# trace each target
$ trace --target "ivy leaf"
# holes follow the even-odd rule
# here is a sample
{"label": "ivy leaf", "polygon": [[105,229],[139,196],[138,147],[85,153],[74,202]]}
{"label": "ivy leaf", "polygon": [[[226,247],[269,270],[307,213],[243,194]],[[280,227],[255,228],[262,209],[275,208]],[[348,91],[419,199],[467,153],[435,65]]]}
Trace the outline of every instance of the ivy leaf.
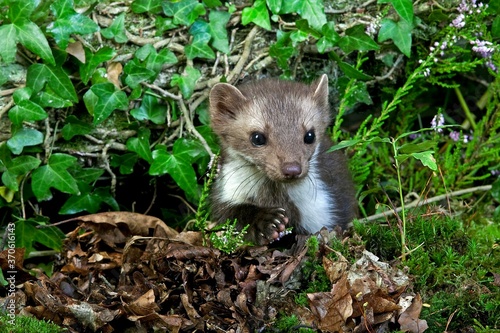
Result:
{"label": "ivy leaf", "polygon": [[59,214],[75,214],[81,212],[86,211],[92,214],[97,212],[100,210],[102,203],[108,203],[115,210],[119,210],[119,205],[110,193],[109,188],[105,187],[94,188],[86,184],[80,184],[79,188],[82,192],[78,195],[73,195],[64,203],[59,212]]}
{"label": "ivy leaf", "polygon": [[365,29],[363,25],[358,25],[345,30],[345,36],[340,39],[339,44],[340,48],[346,53],[349,53],[356,50],[361,51],[378,50],[379,48],[378,44],[369,36],[365,33]]}
{"label": "ivy leaf", "polygon": [[111,155],[111,166],[114,167],[119,167],[120,173],[123,175],[131,174],[133,171],[134,166],[136,163],[138,159],[138,155],[133,153],[125,153],[127,154],[119,155]]}
{"label": "ivy leaf", "polygon": [[278,29],[277,34],[277,40],[275,44],[271,45],[269,51],[269,55],[275,58],[279,67],[283,69],[287,69],[289,67],[288,62],[290,58],[294,55],[297,50],[292,44],[291,37],[290,38],[291,32],[284,32]]}
{"label": "ivy leaf", "polygon": [[198,187],[196,178],[196,174],[192,166],[184,157],[168,153],[165,149],[158,149],[153,152],[154,160],[150,167],[149,174],[154,176],[168,174],[172,177],[177,184],[186,194],[191,200],[198,198]]}
{"label": "ivy leaf", "polygon": [[185,51],[187,59],[202,58],[211,59],[215,59],[215,54],[208,44],[212,36],[208,33],[201,33],[195,35],[191,44],[185,46]]}
{"label": "ivy leaf", "polygon": [[12,24],[5,24],[0,27],[0,39],[3,41],[0,44],[0,57],[2,58],[2,62],[7,63],[11,63],[15,61],[15,56],[17,52],[16,43],[17,45],[17,32],[16,27]]}
{"label": "ivy leaf", "polygon": [[321,30],[323,37],[320,38],[316,44],[318,49],[318,52],[323,53],[327,51],[329,49],[337,45],[341,37],[340,36],[335,30],[335,27],[334,22],[327,22],[322,28]]}
{"label": "ivy leaf", "polygon": [[147,120],[151,121],[156,124],[164,124],[167,115],[168,109],[166,105],[160,104],[157,98],[146,93],[142,100],[141,106],[130,111],[131,115],[138,120]]}
{"label": "ivy leaf", "polygon": [[184,98],[187,99],[193,94],[196,82],[202,76],[199,70],[191,66],[187,66],[184,71],[181,75],[175,74],[172,76],[171,83],[172,86],[177,86],[180,90]]}
{"label": "ivy leaf", "polygon": [[164,14],[170,17],[173,17],[173,24],[178,25],[189,26],[194,23],[197,18],[201,15],[205,15],[206,11],[204,5],[196,0],[182,0],[177,2],[169,1],[163,1],[162,3]]}
{"label": "ivy leaf", "polygon": [[433,151],[425,151],[423,152],[419,152],[411,153],[410,155],[417,159],[421,161],[423,165],[428,167],[429,168],[434,171],[437,171],[437,164],[435,159],[433,155]]}
{"label": "ivy leaf", "polygon": [[58,46],[62,49],[66,49],[71,34],[75,34],[84,35],[92,33],[99,29],[98,25],[88,17],[78,13],[73,9],[74,5],[73,0],[56,0],[50,7],[57,19],[49,25],[48,30],[53,36]]}
{"label": "ivy leaf", "polygon": [[403,20],[398,21],[397,23],[392,20],[388,19],[383,19],[381,23],[381,27],[379,31],[378,37],[378,41],[383,42],[389,39],[392,39],[394,43],[402,53],[408,57],[410,57],[411,53],[412,37],[411,33],[412,29],[412,25]]}
{"label": "ivy leaf", "polygon": [[66,118],[65,124],[60,132],[65,140],[71,140],[74,136],[79,135],[84,135],[88,134],[93,130],[93,126],[87,122],[79,120],[76,116],[71,115]]}
{"label": "ivy leaf", "polygon": [[126,64],[124,68],[124,73],[128,75],[125,79],[125,82],[129,87],[134,88],[138,87],[141,83],[148,80],[152,80],[156,77],[156,73],[154,71],[147,68],[138,62],[136,58]]}
{"label": "ivy leaf", "polygon": [[23,128],[14,133],[14,134],[7,142],[8,147],[13,153],[17,155],[21,153],[24,147],[31,146],[35,146],[43,142],[43,134],[37,130]]}
{"label": "ivy leaf", "polygon": [[299,7],[297,11],[301,16],[302,18],[306,19],[311,27],[317,31],[321,31],[323,25],[327,22],[325,12],[324,14],[323,1],[321,0],[308,0],[304,1],[301,1]]}
{"label": "ivy leaf", "polygon": [[151,164],[153,162],[153,158],[149,143],[150,134],[150,130],[147,128],[139,128],[137,137],[129,138],[127,141],[126,145],[129,150],[135,152],[142,158]]}
{"label": "ivy leaf", "polygon": [[251,7],[247,7],[243,9],[241,18],[243,26],[252,22],[261,27],[267,30],[271,30],[271,27],[269,13],[267,9],[265,0],[256,0]]}
{"label": "ivy leaf", "polygon": [[21,176],[26,174],[30,171],[37,168],[40,165],[41,161],[34,157],[27,155],[17,157],[9,161],[5,164],[6,170],[2,173],[2,179],[3,183],[10,189],[17,192],[19,189],[17,179],[18,176]]}
{"label": "ivy leaf", "polygon": [[280,14],[287,14],[297,12],[299,11],[301,7],[304,0],[283,0],[281,5]]}
{"label": "ivy leaf", "polygon": [[128,39],[125,33],[125,14],[123,13],[116,17],[113,21],[113,23],[109,27],[102,30],[101,29],[101,33],[105,38],[110,39],[114,39],[115,42],[120,43],[125,43],[129,40]]}
{"label": "ivy leaf", "polygon": [[412,0],[378,0],[377,3],[391,3],[398,14],[401,18],[407,22],[407,23],[412,24],[414,16],[413,5],[413,4]]}
{"label": "ivy leaf", "polygon": [[80,64],[80,75],[83,83],[87,84],[95,70],[99,66],[103,63],[113,58],[116,52],[112,48],[108,47],[104,47],[100,49],[95,53],[91,52],[89,49],[85,48],[86,64]]}
{"label": "ivy leaf", "polygon": [[266,0],[267,5],[272,14],[280,14],[281,9],[283,4],[282,5],[283,0]]}
{"label": "ivy leaf", "polygon": [[95,84],[84,94],[83,99],[89,113],[94,116],[94,124],[99,124],[109,117],[113,111],[117,109],[124,110],[128,110],[128,100],[126,94],[122,91],[116,88],[112,83],[107,82],[105,83]]}
{"label": "ivy leaf", "polygon": [[15,239],[16,247],[22,248],[26,248],[25,257],[31,252],[35,250],[34,245],[35,243],[39,243],[51,249],[58,251],[62,250],[62,242],[65,237],[64,233],[59,228],[52,226],[42,228],[38,228],[39,225],[45,225],[45,223],[41,223],[33,219],[26,220],[20,220],[16,222],[15,235],[16,235]]}
{"label": "ivy leaf", "polygon": [[19,42],[21,43],[28,49],[39,56],[50,64],[55,66],[55,60],[50,49],[48,42],[43,33],[38,26],[34,23],[30,21],[26,20],[16,25],[17,35]]}
{"label": "ivy leaf", "polygon": [[50,66],[43,64],[33,64],[28,68],[26,82],[27,87],[30,87],[34,92],[38,92],[42,90],[46,84],[57,94],[62,98],[73,102],[77,102],[78,98],[73,85],[67,74],[60,68],[55,66]]}
{"label": "ivy leaf", "polygon": [[62,192],[70,194],[78,194],[79,190],[76,181],[67,170],[75,164],[77,160],[75,157],[65,154],[53,154],[46,165],[40,167],[35,170],[32,175],[32,189],[38,201],[48,200],[53,198],[49,188],[54,188]]}
{"label": "ivy leaf", "polygon": [[203,0],[203,2],[206,6],[210,8],[214,8],[220,6],[222,6],[222,2],[219,0]]}
{"label": "ivy leaf", "polygon": [[23,121],[33,122],[45,119],[48,115],[42,107],[35,103],[29,100],[25,99],[20,101],[9,111],[8,115],[13,124],[18,125],[22,124]]}
{"label": "ivy leaf", "polygon": [[211,11],[209,15],[209,28],[210,34],[212,38],[212,46],[216,49],[225,54],[229,54],[229,45],[226,26],[229,20],[231,15],[227,12],[223,11]]}
{"label": "ivy leaf", "polygon": [[149,12],[153,14],[156,14],[160,12],[162,8],[161,5],[162,0],[136,0],[132,3],[131,7],[132,11],[139,14]]}

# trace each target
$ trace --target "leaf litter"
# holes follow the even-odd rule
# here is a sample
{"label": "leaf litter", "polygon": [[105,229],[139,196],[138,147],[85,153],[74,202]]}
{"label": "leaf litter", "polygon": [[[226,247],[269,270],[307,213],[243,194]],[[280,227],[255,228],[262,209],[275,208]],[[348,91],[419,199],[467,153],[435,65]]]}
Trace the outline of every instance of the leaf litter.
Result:
{"label": "leaf litter", "polygon": [[[128,328],[135,332],[165,331],[172,332],[235,332],[276,331],[273,325],[278,315],[296,315],[302,326],[325,332],[387,332],[398,329],[409,332],[423,332],[427,327],[425,320],[419,319],[422,303],[421,297],[410,292],[411,282],[405,272],[379,260],[376,256],[356,245],[350,248],[358,259],[352,264],[339,253],[330,248],[327,239],[332,236],[322,231],[317,258],[310,258],[304,237],[297,237],[297,241],[287,250],[268,247],[244,247],[230,255],[203,245],[202,235],[197,232],[177,232],[158,218],[134,213],[120,212],[107,212],[79,217],[67,221],[78,221],[77,227],[67,234],[63,250],[57,260],[51,278],[40,272],[36,278],[23,273],[23,284],[16,294],[18,312],[50,320],[67,328],[69,332],[114,332]],[[296,305],[294,297],[308,285],[301,270],[306,260],[320,260],[331,284],[331,291],[308,293],[309,308]],[[5,250],[0,255],[0,264],[5,272],[7,265]],[[333,254],[338,258],[334,260],[325,254]],[[22,272],[22,259],[18,267]]]}

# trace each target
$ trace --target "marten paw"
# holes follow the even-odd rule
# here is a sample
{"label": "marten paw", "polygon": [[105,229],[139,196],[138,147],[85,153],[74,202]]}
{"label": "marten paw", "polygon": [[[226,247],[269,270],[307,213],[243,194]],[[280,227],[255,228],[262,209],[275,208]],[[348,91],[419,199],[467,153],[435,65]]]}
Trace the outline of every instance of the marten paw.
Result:
{"label": "marten paw", "polygon": [[278,240],[286,234],[286,226],[288,223],[288,218],[286,215],[286,211],[282,208],[267,208],[260,211],[256,225],[255,224],[256,229],[255,242],[261,245],[265,245]]}

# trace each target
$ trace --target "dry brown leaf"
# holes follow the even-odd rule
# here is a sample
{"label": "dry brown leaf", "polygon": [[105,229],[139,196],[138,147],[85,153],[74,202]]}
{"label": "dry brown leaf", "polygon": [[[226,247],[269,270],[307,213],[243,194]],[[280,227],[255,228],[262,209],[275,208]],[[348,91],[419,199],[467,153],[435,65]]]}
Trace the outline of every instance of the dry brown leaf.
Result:
{"label": "dry brown leaf", "polygon": [[159,310],[158,306],[155,302],[155,297],[153,289],[150,289],[136,300],[128,304],[124,304],[124,307],[129,310],[135,315],[141,316],[142,315],[146,315]]}
{"label": "dry brown leaf", "polygon": [[123,71],[123,67],[121,63],[119,62],[113,62],[108,65],[107,72],[107,76],[108,80],[112,83],[119,89],[121,89],[121,85],[120,76],[121,75]]}
{"label": "dry brown leaf", "polygon": [[352,305],[352,300],[349,289],[349,284],[345,275],[333,286],[331,292],[324,292],[308,294],[310,308],[316,316],[318,320],[318,328],[324,331],[331,332],[342,332],[346,321],[352,314],[353,310]]}
{"label": "dry brown leaf", "polygon": [[401,326],[400,327],[401,330],[410,332],[415,333],[420,333],[425,331],[428,327],[426,320],[419,319],[420,314],[422,307],[422,300],[419,294],[417,294],[414,299],[412,303],[399,317],[398,322]]}
{"label": "dry brown leaf", "polygon": [[329,279],[332,284],[337,282],[345,273],[346,272],[348,267],[348,263],[347,262],[342,260],[338,261],[334,261],[324,256],[323,259],[323,266],[327,275]]}
{"label": "dry brown leaf", "polygon": [[75,41],[77,42],[69,43],[66,49],[67,53],[72,55],[85,65],[86,61],[86,58],[82,43],[79,41]]}

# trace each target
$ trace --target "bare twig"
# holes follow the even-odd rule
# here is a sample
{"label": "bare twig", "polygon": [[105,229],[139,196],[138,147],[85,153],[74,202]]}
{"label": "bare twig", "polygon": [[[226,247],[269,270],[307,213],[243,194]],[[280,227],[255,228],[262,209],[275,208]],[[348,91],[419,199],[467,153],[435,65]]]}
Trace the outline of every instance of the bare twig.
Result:
{"label": "bare twig", "polygon": [[6,112],[10,110],[10,109],[13,105],[14,103],[13,99],[9,99],[11,100],[1,109],[0,110],[0,120]]}
{"label": "bare twig", "polygon": [[200,141],[211,158],[212,158],[214,154],[213,153],[210,148],[208,144],[201,134],[197,131],[192,122],[190,115],[190,113],[183,101],[182,100],[178,102],[181,111],[184,116],[183,118],[185,121],[187,130],[200,140]]}
{"label": "bare twig", "polygon": [[156,85],[147,83],[148,82],[141,82],[141,84],[153,90],[155,90],[160,93],[164,96],[178,101],[182,99],[182,97],[179,93],[179,95],[175,95],[161,88]]}
{"label": "bare twig", "polygon": [[237,64],[227,77],[227,82],[234,83],[238,79],[250,54],[251,49],[253,41],[256,35],[260,28],[256,25],[251,30],[247,36],[244,43],[244,49]]}

